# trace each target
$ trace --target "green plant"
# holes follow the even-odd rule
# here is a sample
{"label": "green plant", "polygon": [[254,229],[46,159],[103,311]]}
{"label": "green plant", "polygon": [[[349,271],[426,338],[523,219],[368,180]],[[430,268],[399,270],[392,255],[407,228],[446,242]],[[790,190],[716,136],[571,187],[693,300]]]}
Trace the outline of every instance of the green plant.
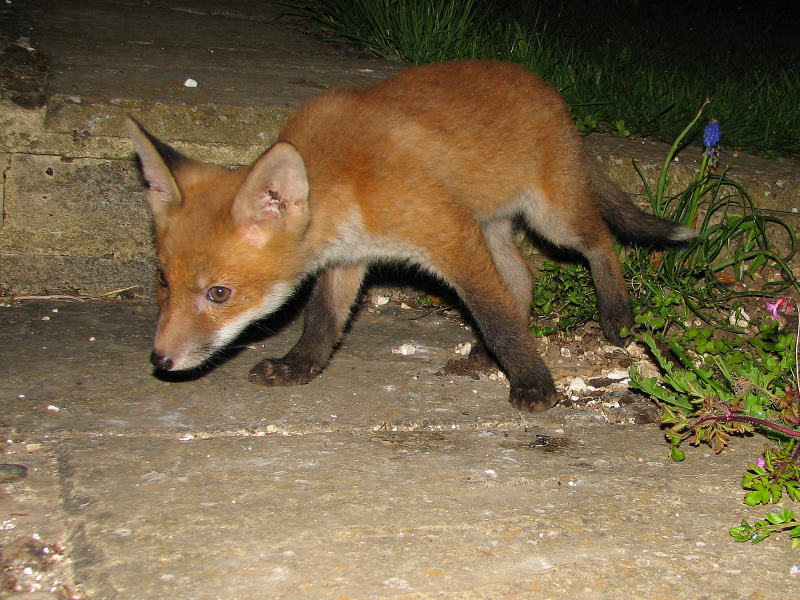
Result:
{"label": "green plant", "polygon": [[[796,374],[798,333],[787,332],[781,312],[790,312],[795,302],[783,296],[765,304],[773,321],[744,320],[740,299],[771,294],[772,288],[753,290],[733,286],[750,278],[755,273],[769,267],[782,276],[775,288],[798,287],[787,264],[796,247],[793,231],[779,220],[757,214],[746,191],[737,183],[713,172],[718,155],[716,149],[722,131],[715,120],[705,128],[705,149],[698,175],[688,188],[674,196],[667,196],[669,166],[680,141],[698,120],[703,108],[674,143],[661,171],[655,192],[645,184],[646,195],[656,213],[694,227],[700,219],[698,239],[686,248],[663,251],[656,260],[640,249],[631,263],[639,268],[639,288],[657,309],[638,314],[636,339],[647,346],[661,371],[661,377],[642,377],[635,366],[631,368],[631,385],[648,395],[662,408],[662,423],[671,445],[671,457],[678,462],[686,457],[679,445],[687,439],[691,445],[707,444],[719,453],[728,445],[731,436],[762,432],[776,445],[765,445],[764,454],[743,476],[744,502],[749,505],[778,502],[784,494],[794,501],[800,499],[800,444],[794,449],[800,430],[800,404]],[[800,546],[800,529],[792,512],[772,513],[752,526],[745,522],[729,531],[736,541],[761,541],[773,532],[790,529],[794,547]],[[778,256],[770,247],[767,231],[770,224],[785,231],[791,244],[789,256]],[[685,319],[698,317],[705,326],[685,327]],[[746,328],[749,336],[734,335]]]}
{"label": "green plant", "polygon": [[354,42],[382,57],[397,59],[414,64],[456,59],[469,55],[475,51],[478,35],[486,26],[487,11],[475,0],[454,1],[450,0],[421,1],[417,0],[316,0],[312,2],[289,2],[295,14],[305,17],[317,23],[323,31],[338,41]]}
{"label": "green plant", "polygon": [[[731,436],[761,432],[776,445],[765,444],[763,455],[743,474],[744,503],[751,506],[779,502],[784,495],[795,501],[800,500],[800,416],[797,382],[791,381],[796,365],[796,337],[769,323],[764,323],[756,335],[746,338],[707,328],[691,328],[668,340],[659,332],[645,331],[637,334],[637,339],[646,344],[662,372],[661,378],[642,377],[634,365],[631,369],[631,386],[649,395],[662,409],[662,424],[666,426],[665,433],[671,444],[671,457],[678,462],[686,458],[679,445],[687,439],[691,445],[708,444],[719,454],[728,444]],[[761,541],[773,532],[791,528],[792,538],[800,537],[800,526],[793,514],[781,520],[772,513],[751,527],[746,521],[729,531],[736,541]],[[665,357],[667,350],[677,359],[677,364]],[[793,539],[793,547],[800,545],[800,540]]]}
{"label": "green plant", "polygon": [[793,511],[785,509],[778,513],[767,513],[764,519],[751,525],[744,519],[740,526],[729,529],[730,534],[737,542],[745,542],[749,541],[754,544],[761,542],[773,533],[782,531],[789,530],[789,534],[792,539],[791,546],[794,549],[800,547],[800,521]]}
{"label": "green plant", "polygon": [[530,331],[539,336],[550,335],[558,331],[569,333],[592,320],[596,320],[597,310],[596,297],[590,272],[581,264],[561,265],[545,261],[541,268],[541,272],[534,285],[532,311],[534,323]]}
{"label": "green plant", "polygon": [[[698,233],[696,240],[682,248],[671,248],[655,253],[649,248],[635,248],[624,256],[623,268],[630,282],[637,323],[651,330],[664,333],[689,318],[699,318],[707,324],[734,332],[742,330],[739,322],[747,319],[734,318],[741,309],[741,302],[747,298],[771,296],[795,283],[788,262],[795,253],[796,239],[792,229],[776,217],[758,214],[750,197],[742,186],[725,175],[714,173],[716,150],[721,132],[716,121],[707,127],[714,135],[706,138],[706,146],[697,176],[687,188],[674,195],[668,194],[670,166],[681,143],[699,120],[707,101],[671,147],[659,175],[656,187],[652,189],[636,163],[645,191],[645,195],[655,214],[695,228]],[[539,335],[547,335],[557,330],[570,331],[596,318],[596,302],[592,291],[590,275],[583,265],[558,266],[547,262],[535,284],[533,307],[536,322],[532,330]],[[770,281],[759,288],[741,285],[763,270],[771,270]],[[789,245],[784,256],[772,250],[771,240],[782,232]]]}
{"label": "green plant", "polygon": [[751,490],[744,498],[744,503],[750,506],[779,502],[784,492],[791,500],[800,501],[800,463],[798,463],[796,453],[792,450],[794,439],[784,448],[775,448],[765,444],[763,455],[755,464],[750,465],[748,471],[743,475],[742,487],[746,490]]}
{"label": "green plant", "polygon": [[[762,455],[755,464],[751,464],[743,476],[742,487],[746,490],[752,490],[745,495],[744,503],[750,506],[759,504],[778,503],[785,492],[792,500],[800,501],[800,464],[791,444],[785,448],[774,448],[766,444]],[[751,526],[747,521],[743,520],[741,526],[730,529],[730,533],[737,542],[750,541],[755,544],[765,539],[775,532],[789,530],[789,534],[792,539],[792,548],[800,548],[800,521],[791,510],[785,509],[779,513],[767,513],[764,519]]]}
{"label": "green plant", "polygon": [[[735,302],[744,298],[771,296],[793,284],[793,276],[788,262],[796,253],[796,237],[791,227],[776,217],[758,213],[750,196],[742,186],[727,176],[724,168],[720,174],[715,174],[716,150],[720,134],[718,122],[714,121],[707,127],[715,130],[715,142],[704,151],[698,174],[688,187],[675,195],[668,195],[669,170],[679,146],[696,124],[709,101],[707,100],[671,146],[659,175],[656,187],[652,189],[637,163],[633,163],[642,180],[645,197],[656,215],[696,228],[698,235],[687,247],[666,249],[655,256],[647,249],[636,249],[625,263],[626,271],[641,302],[646,305],[657,305],[665,295],[673,302],[678,298],[684,310],[718,327],[740,332],[735,319],[729,326],[726,322],[731,311],[736,309]],[[756,290],[740,285],[756,273],[769,268],[779,276]],[[773,249],[771,241],[782,236],[787,241],[786,255],[780,255]]]}
{"label": "green plant", "polygon": [[[792,337],[782,334],[777,341],[763,332],[748,339],[739,336],[717,335],[710,329],[693,328],[683,332],[673,332],[668,341],[662,333],[645,330],[637,333],[637,340],[646,344],[662,373],[661,377],[643,377],[633,365],[631,385],[657,400],[662,409],[662,424],[667,425],[666,434],[673,444],[673,458],[682,459],[684,454],[676,454],[677,446],[688,437],[693,445],[707,442],[717,453],[723,450],[732,434],[751,433],[756,425],[771,427],[770,420],[778,425],[784,436],[793,436],[792,428],[798,424],[785,420],[787,406],[796,407],[796,391],[789,379],[795,364],[794,344],[788,341]],[[665,357],[665,352],[672,353],[678,364]]]}
{"label": "green plant", "polygon": [[435,308],[441,304],[440,300],[429,295],[418,295],[416,299],[418,305],[422,307],[431,309]]}
{"label": "green plant", "polygon": [[616,137],[626,138],[630,136],[631,132],[626,125],[625,120],[618,120],[608,124],[599,122],[595,116],[591,114],[587,114],[577,119],[576,124],[579,131],[585,135],[596,132],[604,132]]}

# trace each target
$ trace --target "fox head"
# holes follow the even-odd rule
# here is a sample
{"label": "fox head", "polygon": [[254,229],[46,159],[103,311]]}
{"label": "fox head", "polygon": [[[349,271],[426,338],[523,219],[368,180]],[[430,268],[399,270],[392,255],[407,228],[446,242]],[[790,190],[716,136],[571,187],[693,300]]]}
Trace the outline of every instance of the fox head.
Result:
{"label": "fox head", "polygon": [[182,370],[196,367],[232,339],[251,322],[274,311],[290,296],[303,273],[302,258],[298,249],[309,223],[309,185],[303,160],[295,148],[287,142],[278,142],[251,166],[232,171],[187,158],[149,133],[130,116],[126,121],[147,187],[146,195],[153,217],[158,260],[157,291],[160,312],[150,361],[160,370]]}

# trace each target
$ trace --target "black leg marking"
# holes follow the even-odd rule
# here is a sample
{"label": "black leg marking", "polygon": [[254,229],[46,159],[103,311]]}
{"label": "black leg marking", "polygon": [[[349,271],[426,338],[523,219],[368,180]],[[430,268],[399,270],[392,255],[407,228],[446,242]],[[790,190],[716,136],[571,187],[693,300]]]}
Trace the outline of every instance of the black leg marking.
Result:
{"label": "black leg marking", "polygon": [[342,267],[332,267],[320,275],[315,285],[305,311],[303,333],[293,348],[282,359],[268,358],[254,366],[249,375],[249,380],[253,383],[270,386],[284,386],[308,383],[322,371],[329,361],[334,348],[349,317],[350,311],[360,289],[365,270],[362,265]]}

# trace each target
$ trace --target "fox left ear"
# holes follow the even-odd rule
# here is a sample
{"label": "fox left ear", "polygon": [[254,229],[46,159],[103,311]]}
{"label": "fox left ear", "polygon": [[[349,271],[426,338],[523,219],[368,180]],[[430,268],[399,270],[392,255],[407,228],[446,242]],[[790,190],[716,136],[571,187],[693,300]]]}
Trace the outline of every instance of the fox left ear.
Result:
{"label": "fox left ear", "polygon": [[147,197],[152,213],[157,224],[165,224],[171,212],[181,205],[182,197],[173,172],[175,168],[189,160],[169,146],[152,135],[137,121],[128,115],[125,122],[139,160],[143,176],[148,186]]}
{"label": "fox left ear", "polygon": [[254,163],[236,195],[231,210],[234,223],[245,231],[245,235],[257,246],[264,242],[269,231],[276,228],[283,230],[303,231],[309,222],[308,200],[309,186],[304,162],[296,148],[288,142],[279,142],[274,145]]}

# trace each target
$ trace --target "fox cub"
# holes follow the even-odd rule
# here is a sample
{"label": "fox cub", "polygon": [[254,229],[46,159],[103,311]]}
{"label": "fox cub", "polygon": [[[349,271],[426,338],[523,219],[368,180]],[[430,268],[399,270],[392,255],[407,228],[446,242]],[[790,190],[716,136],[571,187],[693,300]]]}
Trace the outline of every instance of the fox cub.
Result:
{"label": "fox cub", "polygon": [[580,251],[588,260],[598,296],[601,327],[610,342],[621,344],[620,328],[633,325],[632,310],[609,226],[627,240],[650,244],[680,244],[692,238],[693,230],[643,213],[599,173],[597,165],[584,159],[581,142],[562,99],[553,87],[521,66],[493,61],[465,61],[418,66],[367,88],[330,90],[302,106],[286,124],[276,143],[250,166],[231,171],[189,159],[154,137],[131,118],[126,122],[147,184],[147,196],[154,219],[159,266],[158,297],[161,309],[151,357],[154,367],[166,371],[196,368],[250,323],[278,309],[305,278],[316,278],[305,313],[303,334],[285,357],[261,360],[250,372],[252,382],[273,386],[307,383],[325,368],[350,314],[369,264],[382,261],[411,263],[444,280],[455,290],[475,319],[484,341],[510,379],[510,400],[517,408],[536,411],[552,407],[559,399],[550,373],[528,328],[532,291],[531,275],[511,239],[515,219],[556,245]]}

